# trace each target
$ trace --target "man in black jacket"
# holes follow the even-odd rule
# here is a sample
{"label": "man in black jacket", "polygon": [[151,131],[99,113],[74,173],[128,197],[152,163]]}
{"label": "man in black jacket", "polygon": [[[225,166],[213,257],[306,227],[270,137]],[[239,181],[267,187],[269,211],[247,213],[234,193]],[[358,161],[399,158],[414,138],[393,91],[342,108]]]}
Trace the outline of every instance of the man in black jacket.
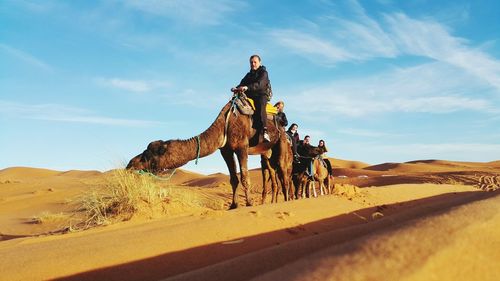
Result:
{"label": "man in black jacket", "polygon": [[234,92],[244,92],[248,97],[253,99],[256,109],[257,116],[256,120],[257,122],[256,127],[260,129],[263,135],[264,141],[270,141],[267,131],[267,116],[266,111],[267,97],[266,93],[271,84],[268,77],[268,73],[265,66],[261,65],[261,58],[257,55],[252,55],[250,58],[250,70],[241,81],[239,85],[230,90]]}

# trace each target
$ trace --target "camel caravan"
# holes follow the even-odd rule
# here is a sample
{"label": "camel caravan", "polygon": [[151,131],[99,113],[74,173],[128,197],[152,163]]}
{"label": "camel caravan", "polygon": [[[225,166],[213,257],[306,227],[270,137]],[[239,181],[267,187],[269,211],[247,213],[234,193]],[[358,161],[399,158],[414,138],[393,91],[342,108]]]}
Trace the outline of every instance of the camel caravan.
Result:
{"label": "camel caravan", "polygon": [[[331,166],[327,159],[323,159],[322,155],[327,151],[326,146],[320,145],[316,147],[309,144],[308,135],[302,141],[298,141],[297,124],[292,124],[286,132],[285,127],[288,122],[283,111],[283,102],[278,102],[275,107],[270,102],[272,95],[272,90],[266,69],[261,63],[259,55],[252,55],[250,59],[250,70],[241,81],[239,85],[231,89],[233,93],[232,97],[223,107],[211,126],[202,133],[194,137],[184,140],[152,141],[144,152],[131,159],[127,166],[128,169],[162,175],[166,170],[181,167],[190,161],[207,156],[219,149],[228,168],[232,190],[232,202],[229,209],[238,208],[238,188],[241,182],[245,196],[245,202],[247,206],[253,205],[250,195],[251,186],[247,164],[249,155],[261,155],[261,166],[263,187],[261,204],[265,202],[268,191],[268,182],[271,182],[272,197],[270,202],[277,202],[280,189],[285,201],[304,197],[317,196],[315,185],[317,181],[321,195],[332,193],[333,178]],[[240,168],[240,179],[237,174],[236,158]]]}

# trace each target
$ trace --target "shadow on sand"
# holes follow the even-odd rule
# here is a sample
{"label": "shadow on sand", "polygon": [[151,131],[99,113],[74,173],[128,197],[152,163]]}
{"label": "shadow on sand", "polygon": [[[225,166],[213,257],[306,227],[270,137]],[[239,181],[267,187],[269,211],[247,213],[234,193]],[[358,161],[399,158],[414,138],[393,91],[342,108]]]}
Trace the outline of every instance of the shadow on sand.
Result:
{"label": "shadow on sand", "polygon": [[[246,280],[287,264],[315,251],[338,244],[340,244],[371,233],[402,227],[413,220],[440,214],[460,205],[497,196],[500,192],[461,192],[446,194],[388,205],[376,206],[294,227],[242,238],[237,240],[211,244],[175,252],[168,253],[149,258],[113,266],[98,269],[60,278],[53,280],[157,280],[170,277],[174,280]],[[372,218],[372,214],[378,211],[384,214],[383,218],[376,219]],[[308,243],[307,239],[314,236],[314,243]],[[352,252],[357,248],[353,245]],[[227,227],[239,227],[236,225]]]}

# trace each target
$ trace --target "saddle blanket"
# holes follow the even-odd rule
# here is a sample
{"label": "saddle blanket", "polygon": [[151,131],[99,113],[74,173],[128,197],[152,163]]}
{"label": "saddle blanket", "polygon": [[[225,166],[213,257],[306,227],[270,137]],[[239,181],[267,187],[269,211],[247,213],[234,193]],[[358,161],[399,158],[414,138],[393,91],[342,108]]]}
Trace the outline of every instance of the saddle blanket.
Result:
{"label": "saddle blanket", "polygon": [[[276,115],[278,111],[277,112],[277,108],[272,105],[271,103],[267,102],[266,106],[266,110],[267,114],[274,115]],[[255,110],[255,107],[253,99],[247,97],[247,99],[251,105],[253,110]]]}

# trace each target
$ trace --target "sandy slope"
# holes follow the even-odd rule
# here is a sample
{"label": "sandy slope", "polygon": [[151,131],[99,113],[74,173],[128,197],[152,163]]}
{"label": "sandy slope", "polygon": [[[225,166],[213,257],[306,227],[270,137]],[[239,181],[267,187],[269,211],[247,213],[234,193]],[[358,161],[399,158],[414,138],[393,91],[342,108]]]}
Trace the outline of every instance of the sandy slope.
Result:
{"label": "sandy slope", "polygon": [[[457,207],[430,217],[423,217],[405,222],[401,226],[396,225],[361,238],[329,247],[302,257],[295,261],[270,272],[257,277],[252,280],[275,280],[283,278],[287,280],[492,280],[498,280],[500,276],[499,262],[500,258],[500,195],[495,197]],[[302,243],[315,243],[318,239],[312,238]],[[330,238],[335,239],[333,232]]]}
{"label": "sandy slope", "polygon": [[[354,162],[341,164],[352,173],[373,172],[373,176],[366,178],[348,178],[343,180],[380,182],[388,178],[377,173],[396,172],[396,185],[360,188],[338,186],[337,195],[243,208],[231,211],[215,210],[206,207],[191,207],[177,211],[174,216],[161,217],[153,220],[135,219],[131,221],[74,233],[31,237],[26,236],[54,231],[60,228],[57,222],[46,224],[33,224],[32,217],[44,211],[69,214],[74,211],[73,198],[90,189],[105,184],[107,174],[94,171],[72,171],[64,172],[27,168],[8,168],[0,171],[0,236],[5,241],[0,241],[0,280],[34,280],[59,278],[65,280],[155,280],[170,277],[181,280],[246,280],[252,278],[276,281],[278,276],[293,280],[326,280],[334,275],[341,280],[400,280],[428,280],[463,274],[477,274],[485,280],[497,272],[493,266],[498,259],[499,241],[498,192],[483,192],[470,185],[455,184],[402,184],[407,176],[437,179],[465,174],[467,180],[473,176],[468,172],[490,174],[500,173],[498,163],[463,163],[440,161],[405,163],[381,169],[380,165],[371,169]],[[211,202],[228,203],[231,189],[225,182],[227,175],[219,174],[205,176],[180,170],[171,178],[185,187],[176,188],[176,196],[197,196]],[[252,171],[252,181],[258,186],[260,171]],[[257,187],[253,196],[258,197],[261,190]],[[454,268],[455,262],[463,265],[458,269]],[[485,233],[482,228],[495,229]],[[427,173],[422,165],[429,165]],[[472,251],[474,256],[462,253]]]}

